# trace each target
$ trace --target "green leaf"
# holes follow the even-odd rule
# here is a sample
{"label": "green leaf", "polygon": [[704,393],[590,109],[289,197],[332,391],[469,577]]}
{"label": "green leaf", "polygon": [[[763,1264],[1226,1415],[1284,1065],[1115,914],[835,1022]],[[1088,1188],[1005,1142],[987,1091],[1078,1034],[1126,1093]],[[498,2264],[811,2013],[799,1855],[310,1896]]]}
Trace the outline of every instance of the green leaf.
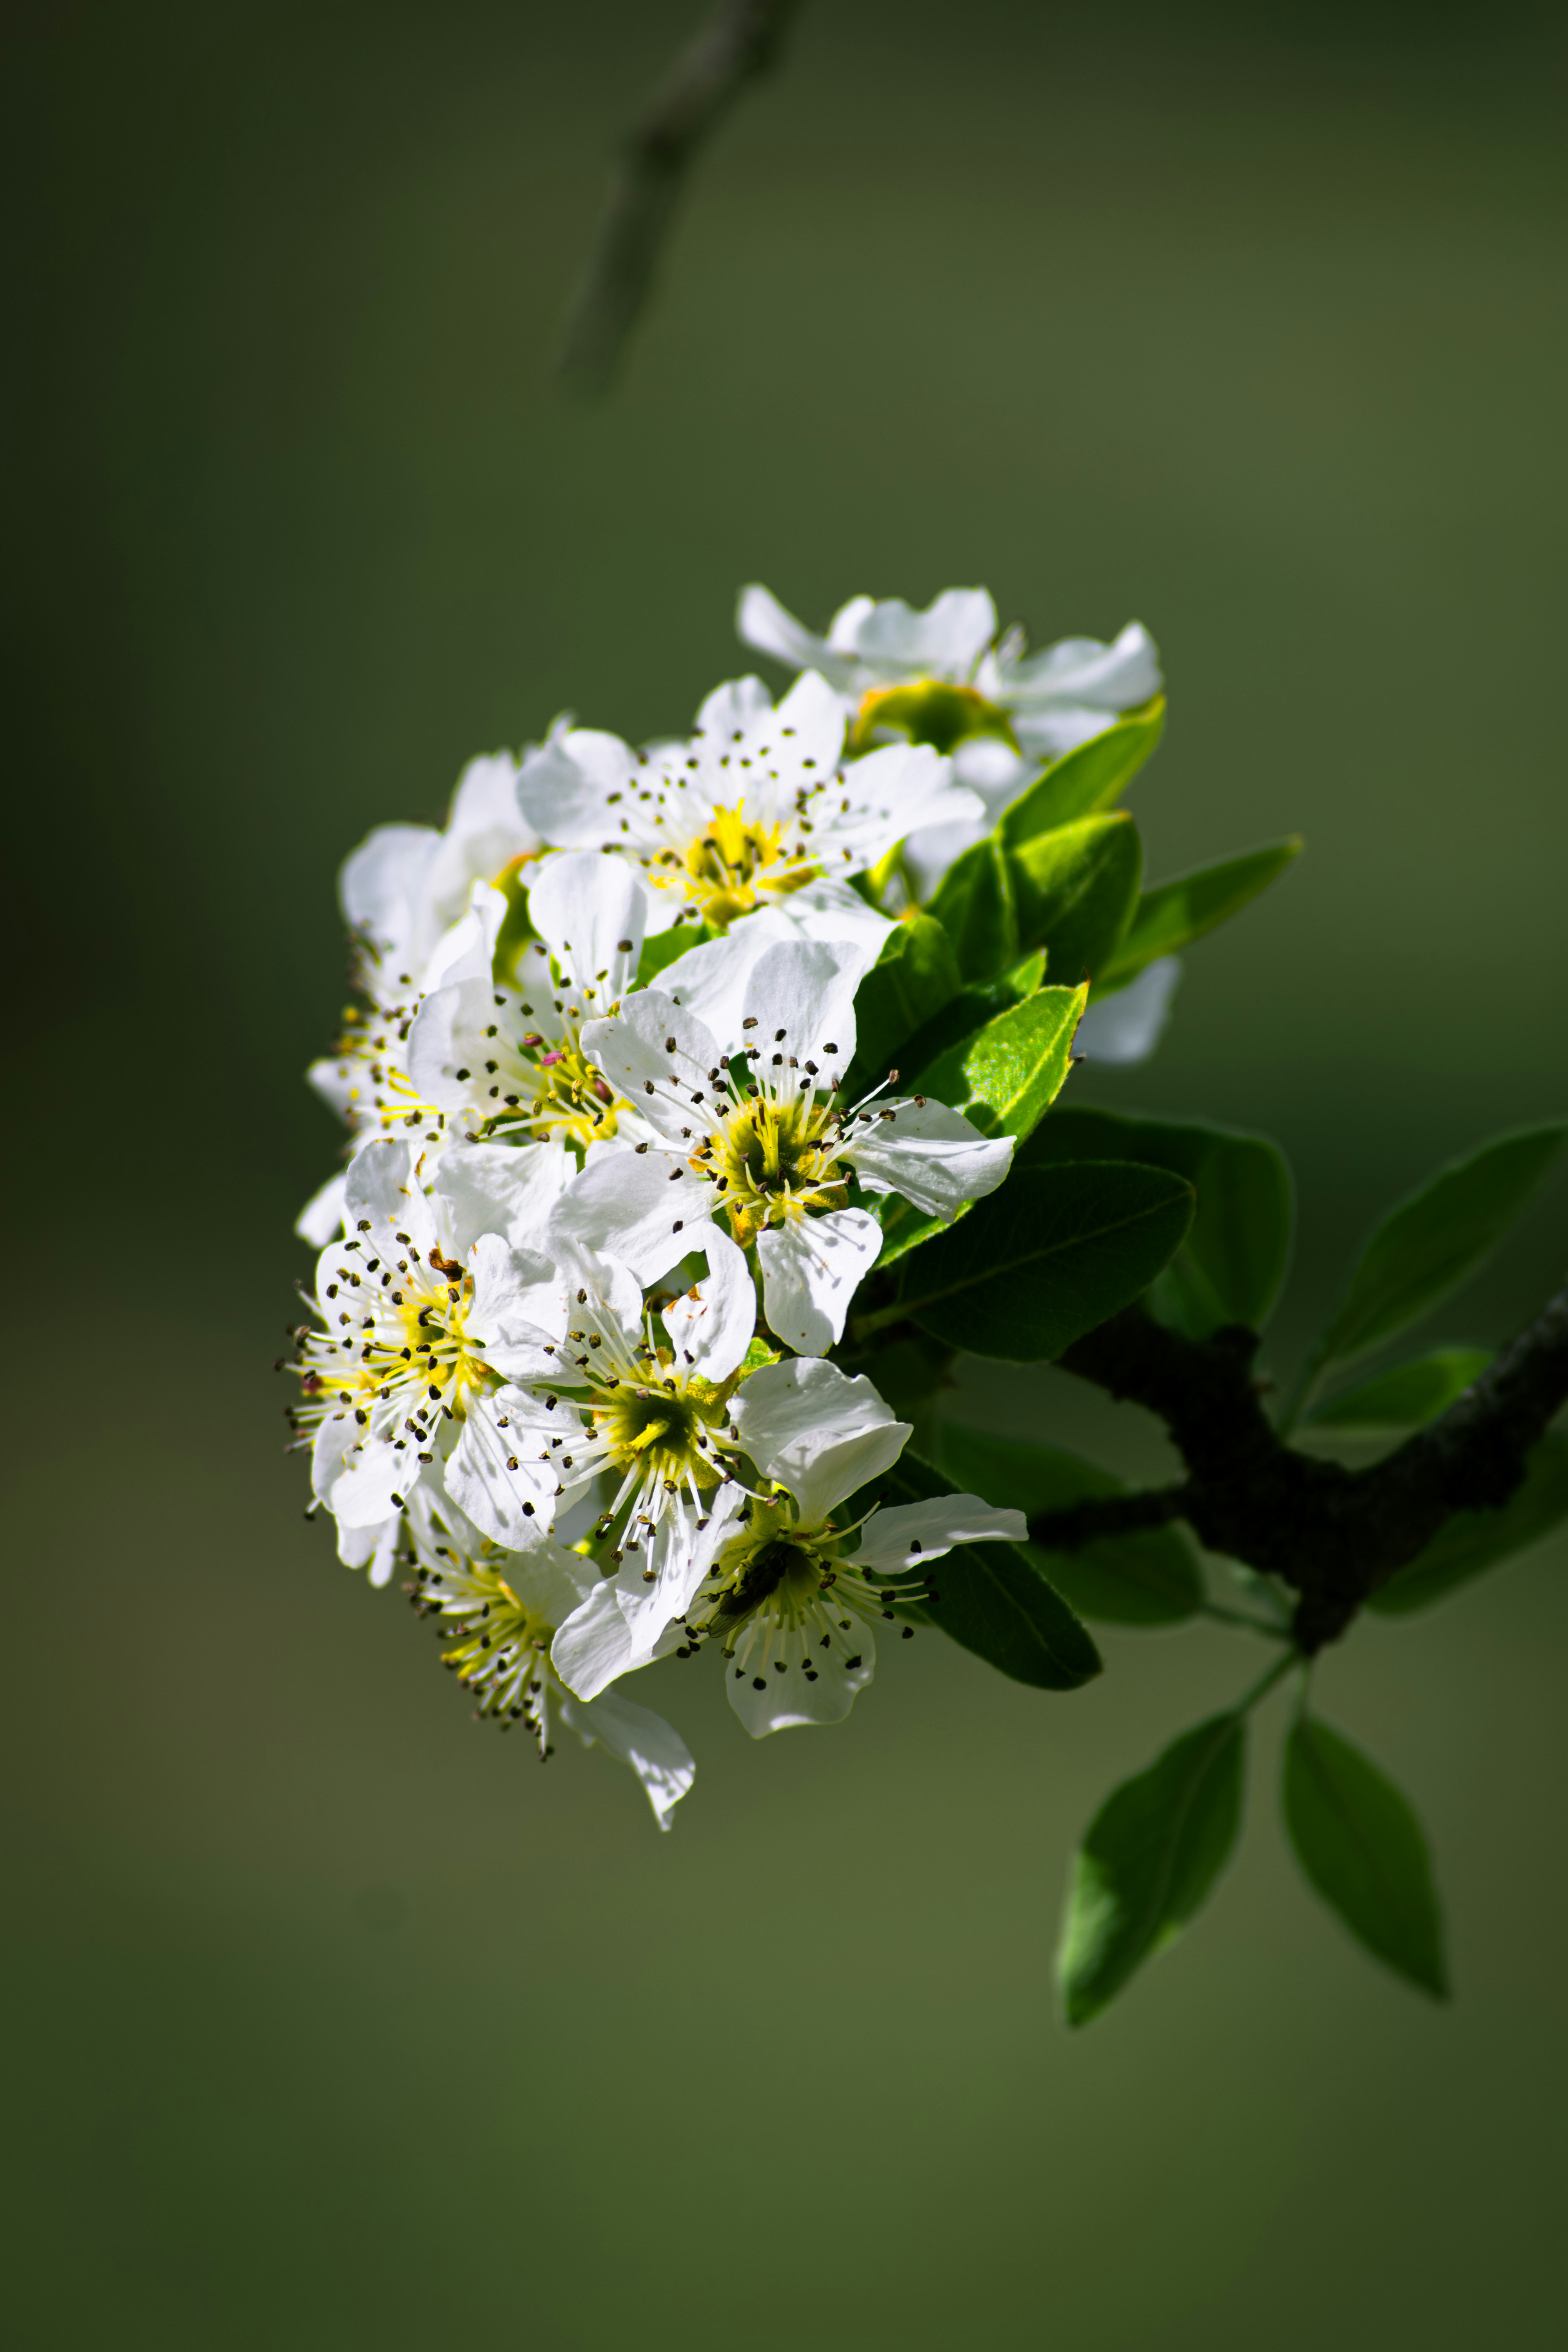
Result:
{"label": "green leaf", "polygon": [[994,832],[963,853],[950,867],[925,911],[944,928],[955,953],[962,976],[967,982],[989,980],[1016,963],[1020,951],[1009,862]]}
{"label": "green leaf", "polygon": [[860,1327],[908,1317],[957,1348],[1014,1361],[1047,1360],[1142,1293],[1183,1243],[1195,1200],[1191,1186],[1168,1171],[1123,1163],[1089,1162],[1019,1171],[905,1262],[900,1301]]}
{"label": "green leaf", "polygon": [[1005,848],[1016,851],[1037,836],[1110,805],[1160,741],[1165,713],[1164,697],[1158,698],[1053,762],[1005,814],[999,827]]}
{"label": "green leaf", "polygon": [[[1012,1678],[1042,1689],[1076,1689],[1102,1671],[1102,1661],[1089,1633],[1020,1548],[1004,1540],[960,1546],[930,1565],[933,1589],[921,1604],[900,1612],[933,1625]],[[879,1503],[885,1507],[907,1504],[953,1492],[950,1479],[907,1449],[898,1463],[862,1489],[844,1507],[846,1518],[855,1520]]]}
{"label": "green leaf", "polygon": [[1492,1350],[1475,1348],[1438,1349],[1374,1376],[1342,1392],[1307,1416],[1306,1426],[1363,1435],[1392,1433],[1418,1429],[1438,1417],[1466,1391],[1492,1360]]}
{"label": "green leaf", "polygon": [[[1037,950],[1035,954],[990,982],[965,986],[909,1037],[901,1041],[899,1050],[900,1068],[900,1091],[910,1091],[904,1084],[954,1045],[972,1039],[999,1013],[1008,1010],[1037,991],[1045,975],[1045,957]],[[887,1075],[883,1068],[865,1076],[860,1092]],[[853,1077],[844,1088],[847,1099],[856,1099]],[[861,1070],[858,1054],[854,1070]]]}
{"label": "green leaf", "polygon": [[[1205,1600],[1201,1573],[1192,1549],[1173,1527],[1097,1540],[1068,1553],[1028,1544],[1020,1549],[1082,1616],[1126,1625],[1147,1626],[1174,1624],[1192,1618]],[[1030,1517],[1094,1497],[1124,1494],[1128,1488],[1112,1475],[1063,1450],[945,1422],[937,1439],[942,1466],[956,1486],[1003,1508],[1017,1508]]]}
{"label": "green leaf", "polygon": [[962,977],[952,945],[942,925],[926,914],[912,912],[905,916],[889,935],[876,963],[863,977],[856,995],[857,1054],[846,1080],[846,1098],[852,1101],[884,1078],[906,1040],[918,1034],[961,992]]}
{"label": "green leaf", "polygon": [[1297,1397],[1304,1401],[1328,1364],[1350,1360],[1381,1345],[1427,1312],[1463,1282],[1492,1254],[1556,1165],[1568,1137],[1568,1122],[1559,1121],[1506,1135],[1445,1169],[1393,1209],[1374,1230],[1351,1276],[1344,1297],[1304,1368]]}
{"label": "green leaf", "polygon": [[1102,993],[1124,985],[1158,957],[1175,951],[1236,914],[1289,866],[1303,846],[1300,837],[1293,837],[1161,885],[1143,892],[1110,967],[1095,974]]}
{"label": "green leaf", "polygon": [[1532,1452],[1524,1482],[1500,1510],[1457,1513],[1416,1558],[1371,1597],[1369,1607],[1385,1616],[1404,1616],[1430,1606],[1488,1569],[1534,1545],[1568,1517],[1568,1433],[1552,1431]]}
{"label": "green leaf", "polygon": [[1400,1790],[1350,1742],[1320,1720],[1302,1719],[1291,1729],[1286,1748],[1283,1785],[1284,1817],[1298,1858],[1313,1886],[1365,1948],[1411,1981],[1440,2000],[1448,1995],[1441,1918],[1426,1839],[1416,1817]]}
{"label": "green leaf", "polygon": [[1173,1939],[1201,1907],[1234,1849],[1241,1817],[1247,1751],[1246,1719],[1233,1711],[1214,1717],[1172,1743],[1152,1766],[1114,1790],[1091,1822],[1075,1862],[1057,1966],[1068,2024],[1080,2027],[1100,2013],[1143,1962]]}
{"label": "green leaf", "polygon": [[1007,859],[1020,948],[1044,946],[1052,977],[1071,985],[1110,965],[1136,901],[1142,870],[1142,850],[1136,828],[1128,814],[1121,812],[1087,817],[1036,837]]}
{"label": "green leaf", "polygon": [[910,1094],[931,1097],[963,1112],[985,1135],[1027,1136],[1057,1097],[1069,1071],[1073,1038],[1087,1001],[1087,988],[1047,987],[994,1017],[980,1031],[943,1053],[911,1083]]}
{"label": "green leaf", "polygon": [[1198,1204],[1186,1243],[1150,1291],[1149,1311],[1194,1339],[1229,1324],[1261,1329],[1276,1299],[1289,1262],[1293,1223],[1292,1189],[1289,1167],[1279,1150],[1265,1139],[1211,1124],[1181,1123],[1076,1108],[1057,1112],[1038,1127],[1015,1158],[1015,1178],[1020,1169],[1093,1159],[1131,1160],[1180,1173],[1195,1188]]}

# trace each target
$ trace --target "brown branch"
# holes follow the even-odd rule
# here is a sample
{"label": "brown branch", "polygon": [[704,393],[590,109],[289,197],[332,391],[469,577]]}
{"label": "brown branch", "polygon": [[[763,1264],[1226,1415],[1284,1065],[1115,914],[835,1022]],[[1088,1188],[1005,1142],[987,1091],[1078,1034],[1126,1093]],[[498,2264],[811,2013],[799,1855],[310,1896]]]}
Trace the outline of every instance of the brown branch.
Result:
{"label": "brown branch", "polygon": [[626,139],[592,261],[574,297],[557,363],[560,373],[580,392],[594,394],[606,388],[647,299],[682,184],[700,149],[748,82],[769,68],[776,58],[785,26],[799,0],[721,0],[713,16],[674,68]]}
{"label": "brown branch", "polygon": [[[1183,1516],[1206,1548],[1284,1580],[1300,1593],[1295,1638],[1309,1654],[1342,1633],[1366,1598],[1416,1557],[1455,1512],[1502,1507],[1524,1477],[1530,1454],[1568,1397],[1568,1290],[1566,1286],[1446,1413],[1380,1463],[1359,1472],[1301,1454],[1284,1443],[1268,1418],[1251,1373],[1258,1336],[1234,1328],[1195,1343],[1130,1308],[1073,1345],[1060,1360],[1063,1368],[1158,1414],[1165,1423],[1190,1474],[1184,1486],[1156,1496],[1165,1517]],[[1031,1538],[1060,1549],[1127,1528],[1123,1496],[1031,1521]]]}

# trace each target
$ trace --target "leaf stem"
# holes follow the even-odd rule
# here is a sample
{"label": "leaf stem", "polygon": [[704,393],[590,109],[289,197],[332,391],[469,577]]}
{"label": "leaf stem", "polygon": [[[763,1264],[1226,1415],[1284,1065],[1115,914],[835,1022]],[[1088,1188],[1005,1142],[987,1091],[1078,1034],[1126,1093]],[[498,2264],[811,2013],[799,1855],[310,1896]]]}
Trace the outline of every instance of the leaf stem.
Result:
{"label": "leaf stem", "polygon": [[1267,1671],[1237,1703],[1233,1712],[1237,1717],[1248,1714],[1284,1676],[1302,1663],[1300,1654],[1293,1647]]}

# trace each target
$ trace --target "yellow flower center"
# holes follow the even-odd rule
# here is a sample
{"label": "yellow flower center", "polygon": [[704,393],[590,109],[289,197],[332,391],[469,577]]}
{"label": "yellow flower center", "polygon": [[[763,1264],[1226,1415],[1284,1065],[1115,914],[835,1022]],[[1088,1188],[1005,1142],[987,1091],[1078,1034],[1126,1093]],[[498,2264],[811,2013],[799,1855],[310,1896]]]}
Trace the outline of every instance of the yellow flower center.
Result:
{"label": "yellow flower center", "polygon": [[676,888],[699,908],[708,923],[721,929],[755,908],[766,898],[786,896],[819,877],[820,868],[799,845],[788,843],[782,821],[766,826],[745,818],[743,801],[736,809],[715,808],[703,833],[689,844],[682,858],[671,849],[660,861],[668,870],[650,869],[650,878],[660,887]]}
{"label": "yellow flower center", "polygon": [[731,1383],[721,1389],[700,1380],[679,1383],[672,1379],[621,1386],[593,1400],[593,1420],[607,1446],[611,1466],[623,1474],[634,1468],[668,1484],[709,1486],[718,1483],[720,1469],[701,1449],[699,1441],[718,1430]]}
{"label": "yellow flower center", "polygon": [[809,1210],[841,1209],[847,1202],[845,1173],[835,1158],[840,1123],[831,1103],[810,1095],[781,1100],[761,1096],[730,1112],[721,1129],[701,1146],[690,1163],[698,1172],[718,1181],[735,1239],[744,1247],[766,1226],[783,1223]]}

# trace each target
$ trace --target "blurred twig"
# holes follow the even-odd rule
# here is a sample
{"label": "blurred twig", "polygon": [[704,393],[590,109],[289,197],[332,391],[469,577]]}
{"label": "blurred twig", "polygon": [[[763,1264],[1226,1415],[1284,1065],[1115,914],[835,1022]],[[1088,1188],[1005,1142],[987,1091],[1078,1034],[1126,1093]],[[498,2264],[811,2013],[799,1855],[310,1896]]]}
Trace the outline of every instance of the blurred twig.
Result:
{"label": "blurred twig", "polygon": [[796,0],[722,0],[702,33],[678,60],[670,75],[627,135],[593,259],[574,297],[557,363],[560,373],[579,392],[591,394],[605,389],[647,301],[682,184],[700,148],[748,82],[772,66]]}

